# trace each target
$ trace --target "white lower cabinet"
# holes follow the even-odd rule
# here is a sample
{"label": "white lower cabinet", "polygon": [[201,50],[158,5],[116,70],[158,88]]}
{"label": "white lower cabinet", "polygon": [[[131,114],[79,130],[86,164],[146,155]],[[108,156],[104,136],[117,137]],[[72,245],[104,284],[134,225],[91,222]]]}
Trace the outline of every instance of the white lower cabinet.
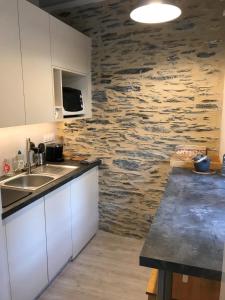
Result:
{"label": "white lower cabinet", "polygon": [[8,255],[8,261],[11,292],[12,300],[32,300],[36,298],[54,278],[69,260],[72,257],[76,257],[94,235],[98,228],[98,167],[95,167],[77,178],[55,190],[12,215],[4,220]]}
{"label": "white lower cabinet", "polygon": [[48,284],[47,269],[46,237],[45,228],[44,199],[42,198],[33,203],[14,214],[6,219],[5,224],[7,243],[8,259],[11,290],[12,300],[31,300],[38,296],[39,294]]}
{"label": "white lower cabinet", "polygon": [[47,245],[48,265],[49,280],[51,281],[59,272],[72,256],[72,250],[71,227],[71,214],[70,191],[70,184],[68,183],[48,194],[45,198],[45,204],[46,226]]}
{"label": "white lower cabinet", "polygon": [[[3,224],[2,220],[0,218],[0,300],[9,300],[11,299],[10,290],[9,277],[9,273],[7,259],[6,237],[5,234],[5,227]],[[1,192],[0,195],[0,216],[2,215],[2,211]]]}
{"label": "white lower cabinet", "polygon": [[2,226],[2,220],[0,220],[0,288],[0,300],[10,300],[11,298],[10,292],[9,275],[7,260],[7,256],[6,243],[5,237],[4,226]]}
{"label": "white lower cabinet", "polygon": [[98,169],[99,168],[95,167],[72,181],[71,186],[71,196],[72,218],[72,229],[73,251],[73,257],[76,257],[79,253],[94,235],[97,231],[98,227]]}

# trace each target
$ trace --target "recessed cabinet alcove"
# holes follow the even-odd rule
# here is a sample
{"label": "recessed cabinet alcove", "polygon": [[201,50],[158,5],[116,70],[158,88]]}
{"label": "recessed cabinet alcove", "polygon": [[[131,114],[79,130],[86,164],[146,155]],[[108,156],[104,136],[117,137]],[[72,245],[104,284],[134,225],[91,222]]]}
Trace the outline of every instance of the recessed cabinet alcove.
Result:
{"label": "recessed cabinet alcove", "polygon": [[61,121],[66,118],[65,117],[63,113],[63,87],[67,87],[80,90],[82,94],[83,105],[84,109],[81,113],[79,113],[75,116],[77,120],[78,119],[86,117],[91,117],[91,75],[89,74],[82,74],[74,73],[59,69],[54,68],[53,72],[54,76],[54,86],[55,108],[55,120],[57,121]]}

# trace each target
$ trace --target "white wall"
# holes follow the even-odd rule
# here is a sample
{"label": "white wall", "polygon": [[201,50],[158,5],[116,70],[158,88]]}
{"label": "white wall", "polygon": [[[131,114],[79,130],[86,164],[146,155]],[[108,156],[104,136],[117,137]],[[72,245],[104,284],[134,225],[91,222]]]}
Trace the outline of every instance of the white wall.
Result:
{"label": "white wall", "polygon": [[38,143],[43,142],[44,136],[50,134],[56,134],[56,127],[54,123],[49,123],[45,124],[37,124],[33,125],[23,126],[4,128],[0,128],[0,176],[2,173],[2,163],[5,158],[10,158],[14,157],[17,153],[20,149],[24,155],[25,154],[26,144],[26,137],[30,137],[32,141],[37,145]]}

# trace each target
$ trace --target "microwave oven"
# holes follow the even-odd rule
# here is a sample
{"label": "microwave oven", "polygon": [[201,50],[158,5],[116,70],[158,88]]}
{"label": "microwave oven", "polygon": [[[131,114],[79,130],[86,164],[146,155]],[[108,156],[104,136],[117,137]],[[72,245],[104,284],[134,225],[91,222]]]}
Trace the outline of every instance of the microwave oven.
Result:
{"label": "microwave oven", "polygon": [[68,87],[63,87],[63,117],[66,118],[71,118],[71,117],[79,115],[84,114],[84,105],[83,101],[82,94],[81,90],[76,89]]}

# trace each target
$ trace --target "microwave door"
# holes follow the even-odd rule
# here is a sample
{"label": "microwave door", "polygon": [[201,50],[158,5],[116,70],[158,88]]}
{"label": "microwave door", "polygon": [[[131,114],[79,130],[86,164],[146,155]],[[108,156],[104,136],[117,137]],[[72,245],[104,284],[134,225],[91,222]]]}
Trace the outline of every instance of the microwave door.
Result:
{"label": "microwave door", "polygon": [[73,114],[77,112],[82,112],[83,110],[83,106],[82,95],[80,90],[72,89],[74,88],[63,87],[63,102],[64,114],[65,116]]}

